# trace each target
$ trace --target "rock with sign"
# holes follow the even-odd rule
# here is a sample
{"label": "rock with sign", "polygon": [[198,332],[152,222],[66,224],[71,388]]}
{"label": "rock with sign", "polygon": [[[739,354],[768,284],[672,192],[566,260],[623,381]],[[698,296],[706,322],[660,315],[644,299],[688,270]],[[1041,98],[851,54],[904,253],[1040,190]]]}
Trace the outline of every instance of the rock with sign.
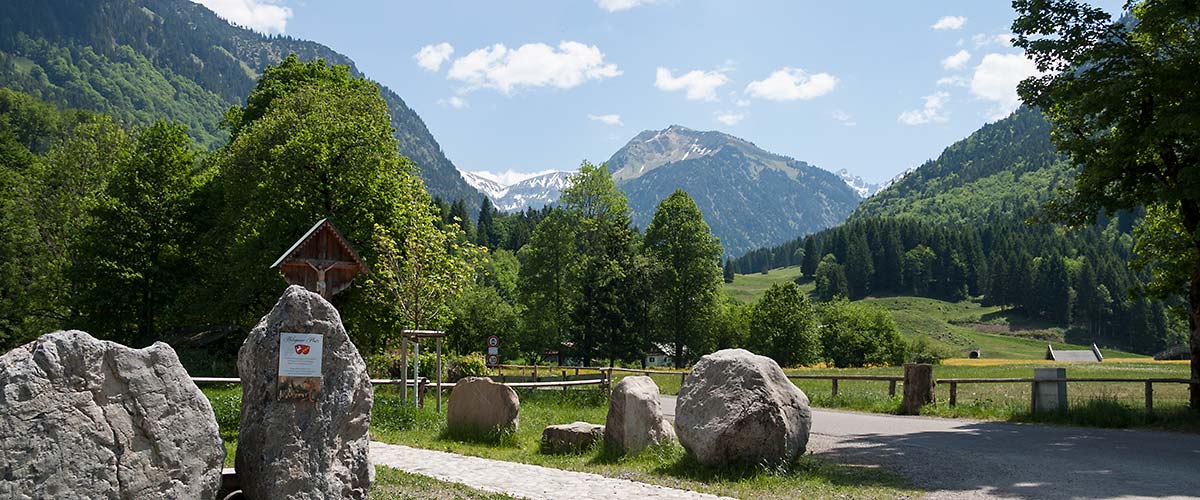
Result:
{"label": "rock with sign", "polygon": [[171,347],[161,342],[143,349],[132,349],[112,342],[98,340],[81,331],[61,331],[45,335],[0,357],[0,499],[60,498],[213,498],[219,488],[225,451],[210,404],[190,378]]}
{"label": "rock with sign", "polygon": [[[238,368],[243,387],[241,418],[236,465],[240,483],[248,498],[365,498],[375,474],[368,455],[368,429],[373,398],[365,363],[348,337],[336,309],[318,295],[298,286],[291,286],[252,331],[239,351]],[[289,378],[317,381],[314,388],[311,383],[291,384]]]}

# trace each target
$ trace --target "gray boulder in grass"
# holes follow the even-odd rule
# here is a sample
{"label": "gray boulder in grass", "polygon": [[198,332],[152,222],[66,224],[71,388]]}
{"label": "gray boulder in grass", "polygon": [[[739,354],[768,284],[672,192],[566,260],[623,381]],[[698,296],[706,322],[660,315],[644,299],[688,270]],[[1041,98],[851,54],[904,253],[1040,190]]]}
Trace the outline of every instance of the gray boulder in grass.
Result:
{"label": "gray boulder in grass", "polygon": [[[248,498],[327,499],[365,498],[376,472],[368,456],[369,438],[368,434],[373,396],[365,363],[346,333],[337,310],[319,295],[298,286],[290,286],[268,314],[252,330],[239,351],[238,368],[243,390],[236,468],[240,485]],[[280,333],[313,333],[323,335],[321,364],[323,376],[315,399],[280,399],[278,380]]]}
{"label": "gray boulder in grass", "polygon": [[700,463],[710,466],[733,464],[753,464],[776,465],[791,463],[805,451],[811,425],[811,412],[807,396],[789,380],[775,361],[742,349],[726,349],[702,357],[683,382],[677,401],[675,428],[680,442]]}
{"label": "gray boulder in grass", "polygon": [[170,346],[160,342],[143,349],[134,349],[109,341],[101,341],[82,331],[57,331],[0,356],[0,498],[145,498],[150,499],[213,498],[219,488],[225,451],[210,403],[193,382]]}
{"label": "gray boulder in grass", "polygon": [[650,376],[630,376],[624,378],[614,386],[609,399],[609,408],[604,429],[605,442],[611,448],[627,454],[637,453],[649,445],[675,441],[675,434],[670,423],[662,416],[659,388]]}
{"label": "gray boulder in grass", "polygon": [[456,382],[447,405],[447,428],[452,432],[474,434],[515,431],[519,425],[519,399],[513,388],[493,382],[489,377],[466,377]]}

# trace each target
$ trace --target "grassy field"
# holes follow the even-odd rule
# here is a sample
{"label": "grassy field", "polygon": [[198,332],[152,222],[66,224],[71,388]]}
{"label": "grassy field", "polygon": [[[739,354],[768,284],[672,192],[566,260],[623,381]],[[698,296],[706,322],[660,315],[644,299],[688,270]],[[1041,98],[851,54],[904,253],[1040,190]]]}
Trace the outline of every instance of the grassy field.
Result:
{"label": "grassy field", "polygon": [[[985,358],[1036,360],[1043,359],[1048,343],[1059,349],[1083,349],[1089,347],[1063,343],[1064,332],[1062,328],[1031,321],[995,306],[983,306],[974,301],[951,302],[919,297],[900,296],[896,297],[867,297],[863,302],[878,305],[891,311],[901,333],[907,337],[928,336],[956,356],[965,357],[970,350],[980,349]],[[767,274],[735,275],[734,282],[725,284],[724,289],[730,296],[745,303],[752,303],[758,300],[772,284],[795,280],[801,274],[798,266],[773,269]],[[1139,355],[1112,350],[1101,350],[1106,357],[1138,357]],[[810,279],[802,282],[801,289],[810,293],[815,288]]]}
{"label": "grassy field", "polygon": [[[836,464],[806,456],[790,467],[770,469],[751,467],[717,470],[702,466],[689,459],[678,445],[654,448],[632,457],[617,456],[598,447],[579,454],[545,454],[540,451],[540,433],[546,425],[579,421],[605,423],[607,400],[603,393],[593,389],[568,391],[521,391],[520,430],[498,440],[467,439],[448,435],[445,428],[445,414],[434,411],[432,403],[423,409],[413,409],[388,388],[376,392],[371,431],[372,439],[423,448],[593,473],[673,487],[744,498],[782,499],[799,498],[834,498],[857,499],[917,497],[919,493],[898,476],[874,469]],[[379,467],[379,478],[369,498],[507,498]],[[240,392],[236,387],[206,389],[229,449],[236,449],[237,409]]]}
{"label": "grassy field", "polygon": [[408,473],[386,467],[376,467],[376,480],[369,493],[367,500],[518,500],[512,496],[481,491],[460,484],[441,481],[421,475]]}

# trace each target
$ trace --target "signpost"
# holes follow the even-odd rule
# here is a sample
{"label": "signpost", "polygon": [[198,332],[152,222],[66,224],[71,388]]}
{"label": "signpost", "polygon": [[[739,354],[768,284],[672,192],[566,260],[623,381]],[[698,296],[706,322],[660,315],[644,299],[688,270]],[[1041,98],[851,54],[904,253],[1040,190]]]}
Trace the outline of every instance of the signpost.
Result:
{"label": "signpost", "polygon": [[492,335],[487,338],[487,347],[486,364],[490,369],[499,366],[499,349],[498,351],[499,341],[498,336]]}
{"label": "signpost", "polygon": [[323,335],[312,333],[299,333],[281,332],[278,369],[278,396],[280,400],[293,399],[315,401],[321,388],[322,376]]}

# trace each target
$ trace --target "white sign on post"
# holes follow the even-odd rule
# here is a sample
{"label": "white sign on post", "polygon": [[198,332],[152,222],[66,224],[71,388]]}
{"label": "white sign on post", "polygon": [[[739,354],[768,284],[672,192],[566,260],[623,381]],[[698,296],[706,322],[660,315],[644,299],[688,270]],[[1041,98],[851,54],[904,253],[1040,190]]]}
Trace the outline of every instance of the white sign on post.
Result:
{"label": "white sign on post", "polygon": [[321,386],[323,347],[323,335],[311,333],[297,333],[281,332],[278,370],[280,399],[304,399],[315,400]]}

